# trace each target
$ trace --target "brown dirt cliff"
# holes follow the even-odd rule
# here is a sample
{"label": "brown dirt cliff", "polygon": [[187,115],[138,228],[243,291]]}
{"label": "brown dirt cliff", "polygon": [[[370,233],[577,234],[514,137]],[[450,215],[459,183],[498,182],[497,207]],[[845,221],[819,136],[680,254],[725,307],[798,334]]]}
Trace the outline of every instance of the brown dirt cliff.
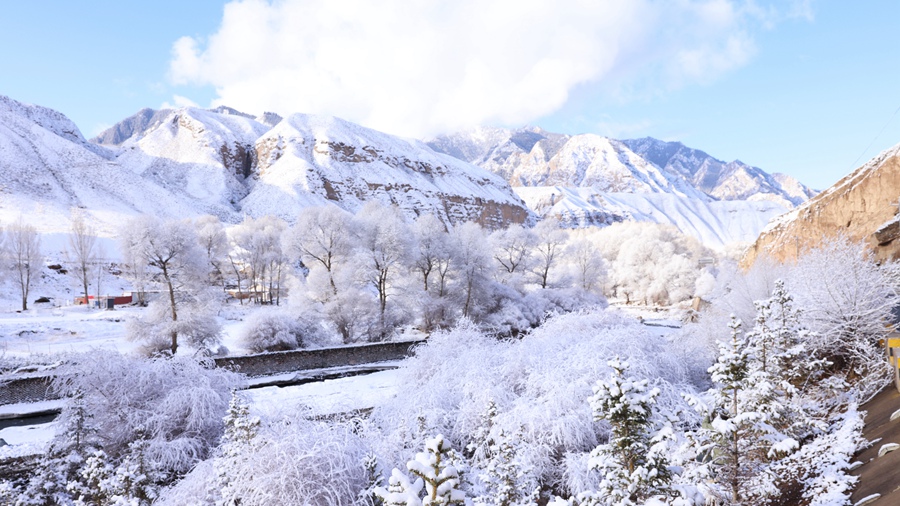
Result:
{"label": "brown dirt cliff", "polygon": [[898,199],[900,195],[900,143],[880,154],[823,192],[791,211],[775,219],[760,235],[743,257],[742,265],[747,268],[762,254],[767,253],[775,259],[782,261],[794,259],[800,251],[817,245],[826,237],[842,234],[853,240],[866,242],[879,260],[900,258],[900,222],[898,218]]}

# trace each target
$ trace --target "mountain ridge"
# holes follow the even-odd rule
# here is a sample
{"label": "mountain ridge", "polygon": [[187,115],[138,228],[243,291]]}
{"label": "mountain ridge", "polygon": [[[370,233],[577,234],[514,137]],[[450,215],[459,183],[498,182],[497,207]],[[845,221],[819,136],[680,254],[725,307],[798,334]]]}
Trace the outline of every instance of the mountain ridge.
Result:
{"label": "mountain ridge", "polygon": [[[616,192],[626,188],[642,193],[672,193],[694,198],[708,197],[714,200],[771,200],[791,209],[816,193],[790,176],[769,174],[762,170],[739,161],[726,162],[717,159],[700,150],[686,147],[681,142],[666,142],[651,138],[617,140],[590,134],[573,135],[550,133],[536,127],[525,127],[519,129],[477,128],[433,138],[426,143],[437,151],[458,157],[502,176],[513,186],[536,186],[557,185],[569,187],[593,187],[597,190]],[[582,178],[583,159],[591,155],[595,162],[588,169],[594,177]],[[648,175],[658,184],[647,184]]]}

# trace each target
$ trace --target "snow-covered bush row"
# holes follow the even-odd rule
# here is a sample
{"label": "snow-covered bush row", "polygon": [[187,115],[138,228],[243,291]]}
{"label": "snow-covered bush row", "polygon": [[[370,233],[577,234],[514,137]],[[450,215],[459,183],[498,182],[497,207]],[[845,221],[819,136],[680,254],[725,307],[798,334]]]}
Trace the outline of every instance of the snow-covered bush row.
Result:
{"label": "snow-covered bush row", "polygon": [[484,429],[483,414],[493,402],[498,413],[488,429],[494,438],[502,432],[521,441],[525,449],[523,457],[531,471],[534,482],[567,490],[585,473],[580,469],[567,470],[568,455],[587,452],[608,436],[608,426],[594,423],[587,400],[595,381],[609,374],[608,360],[617,356],[633,362],[635,373],[650,380],[660,391],[660,405],[667,414],[686,417],[680,422],[689,425],[698,420],[681,397],[681,393],[696,391],[687,380],[693,373],[681,356],[693,353],[650,332],[645,327],[606,310],[555,316],[520,340],[500,341],[469,324],[432,336],[404,368],[404,391],[395,400],[377,408],[372,415],[373,422],[387,432],[383,440],[388,445],[381,449],[390,466],[400,466],[414,448],[420,447],[430,435],[442,432],[454,448],[463,449],[474,442],[476,433]]}
{"label": "snow-covered bush row", "polygon": [[74,356],[54,370],[53,388],[70,399],[59,418],[60,429],[34,476],[23,487],[19,504],[67,504],[81,496],[86,503],[101,502],[96,494],[140,496],[150,494],[162,483],[166,483],[186,473],[197,463],[207,458],[218,443],[223,431],[223,419],[232,390],[239,385],[239,376],[186,356],[150,359],[130,358],[117,353],[98,351]]}
{"label": "snow-covered bush row", "polygon": [[607,294],[632,302],[667,305],[686,300],[703,291],[702,283],[709,278],[710,273],[700,265],[701,259],[715,257],[714,253],[704,247],[695,239],[681,233],[673,226],[642,222],[621,222],[589,233],[587,237],[608,262]]}

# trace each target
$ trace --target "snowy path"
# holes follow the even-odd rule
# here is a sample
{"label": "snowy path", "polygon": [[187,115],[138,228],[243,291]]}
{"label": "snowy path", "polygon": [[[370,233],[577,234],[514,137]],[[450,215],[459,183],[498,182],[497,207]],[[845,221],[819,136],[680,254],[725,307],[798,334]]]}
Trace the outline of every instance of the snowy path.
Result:
{"label": "snowy path", "polygon": [[399,370],[388,370],[370,374],[287,387],[267,387],[248,390],[247,395],[255,412],[261,416],[274,418],[301,413],[305,413],[311,416],[329,415],[371,408],[393,397],[399,389],[400,375]]}

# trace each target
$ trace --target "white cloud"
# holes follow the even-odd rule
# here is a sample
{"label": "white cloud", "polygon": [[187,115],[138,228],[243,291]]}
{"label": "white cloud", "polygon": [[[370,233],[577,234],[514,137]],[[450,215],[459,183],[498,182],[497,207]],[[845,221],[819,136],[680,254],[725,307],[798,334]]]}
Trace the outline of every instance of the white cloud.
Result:
{"label": "white cloud", "polygon": [[171,103],[167,101],[162,103],[160,107],[162,109],[169,109],[187,107],[199,107],[197,103],[190,99],[183,96],[177,95],[173,95]]}
{"label": "white cloud", "polygon": [[724,0],[681,0],[658,2],[651,0],[562,0],[554,2],[535,0],[463,0],[410,2],[402,0],[282,0],[278,1],[249,0],[227,3],[219,30],[204,40],[184,36],[173,45],[169,79],[176,85],[213,85],[218,96],[212,105],[224,104],[247,111],[301,112],[334,115],[394,134],[423,136],[479,124],[522,124],[553,112],[566,102],[572,89],[578,85],[631,86],[635,81],[659,90],[709,81],[747,62],[755,52],[751,29],[763,23],[752,1],[738,4]]}

